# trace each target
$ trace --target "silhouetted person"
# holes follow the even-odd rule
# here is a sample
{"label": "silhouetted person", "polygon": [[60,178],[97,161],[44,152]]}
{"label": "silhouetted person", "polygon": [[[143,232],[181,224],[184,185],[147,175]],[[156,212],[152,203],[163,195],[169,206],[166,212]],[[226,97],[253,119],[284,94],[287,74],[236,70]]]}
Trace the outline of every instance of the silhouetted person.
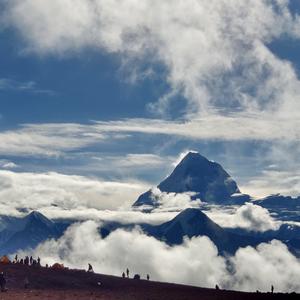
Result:
{"label": "silhouetted person", "polygon": [[127,268],[126,270],[127,278],[129,278],[129,269]]}
{"label": "silhouetted person", "polygon": [[147,274],[147,275],[147,279],[149,282],[150,278],[149,274]]}
{"label": "silhouetted person", "polygon": [[30,260],[30,265],[34,264],[33,263],[33,257],[31,255]]}
{"label": "silhouetted person", "polygon": [[139,274],[135,274],[133,278],[133,279],[138,280],[140,280],[140,275]]}
{"label": "silhouetted person", "polygon": [[50,265],[46,264],[46,268],[50,267],[48,266]]}
{"label": "silhouetted person", "polygon": [[20,264],[24,264],[24,259],[22,259],[24,258],[20,259]]}
{"label": "silhouetted person", "polygon": [[15,258],[14,260],[16,264],[18,261],[18,255],[16,253]]}
{"label": "silhouetted person", "polygon": [[27,289],[29,288],[29,281],[28,277],[25,277],[24,282],[24,288]]}
{"label": "silhouetted person", "polygon": [[274,286],[272,284],[271,288],[271,292],[273,295],[274,291]]}
{"label": "silhouetted person", "polygon": [[3,272],[1,272],[0,275],[0,284],[1,292],[5,292],[7,291],[6,286],[6,279]]}
{"label": "silhouetted person", "polygon": [[38,257],[37,262],[37,263],[40,267],[40,260],[41,262],[40,257]]}
{"label": "silhouetted person", "polygon": [[125,278],[125,272],[122,273],[122,278]]}
{"label": "silhouetted person", "polygon": [[220,289],[218,285],[216,283],[215,289],[218,290]]}
{"label": "silhouetted person", "polygon": [[93,268],[91,264],[89,262],[88,267],[88,272],[93,272]]}
{"label": "silhouetted person", "polygon": [[27,255],[24,260],[24,264],[27,265],[29,265],[29,258]]}

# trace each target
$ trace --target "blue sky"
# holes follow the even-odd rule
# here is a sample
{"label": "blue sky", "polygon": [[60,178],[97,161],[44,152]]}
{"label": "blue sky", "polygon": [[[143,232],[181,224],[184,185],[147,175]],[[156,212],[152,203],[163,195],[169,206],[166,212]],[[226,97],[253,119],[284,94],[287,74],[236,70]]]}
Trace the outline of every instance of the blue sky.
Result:
{"label": "blue sky", "polygon": [[299,194],[300,139],[299,124],[300,56],[300,40],[299,1],[255,1],[250,10],[246,1],[241,3],[212,1],[209,5],[193,1],[176,1],[171,5],[146,1],[139,3],[127,0],[119,7],[116,0],[109,4],[102,1],[11,1],[1,0],[0,43],[0,163],[2,170],[18,174],[31,172],[38,175],[50,172],[94,178],[101,181],[140,183],[140,191],[160,181],[173,169],[174,163],[182,152],[192,149],[222,164],[233,176],[246,192],[259,196],[277,192],[294,195]]}

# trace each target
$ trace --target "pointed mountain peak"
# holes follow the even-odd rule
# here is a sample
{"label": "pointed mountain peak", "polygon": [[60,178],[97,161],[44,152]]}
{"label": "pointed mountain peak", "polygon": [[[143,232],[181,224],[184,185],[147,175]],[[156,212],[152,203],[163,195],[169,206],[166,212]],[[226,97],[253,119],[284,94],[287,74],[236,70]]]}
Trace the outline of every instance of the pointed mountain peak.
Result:
{"label": "pointed mountain peak", "polygon": [[224,169],[219,164],[209,160],[197,152],[189,152],[176,167],[169,177],[159,184],[158,188],[164,192],[173,192],[177,193],[188,192],[194,192],[198,193],[201,200],[209,202],[220,202],[228,199],[233,193],[240,193],[236,183]]}
{"label": "pointed mountain peak", "polygon": [[174,219],[175,220],[182,220],[180,219],[188,220],[192,219],[196,217],[197,218],[208,218],[200,209],[196,208],[187,208],[178,214]]}
{"label": "pointed mountain peak", "polygon": [[[161,192],[170,193],[193,193],[192,200],[199,199],[204,202],[219,204],[238,203],[243,203],[249,200],[249,196],[241,194],[239,189],[236,183],[220,164],[209,160],[198,152],[190,151],[185,155],[177,165],[171,174],[157,186]],[[140,196],[133,206],[152,205],[157,207],[157,203],[155,203],[155,197],[150,190]]]}
{"label": "pointed mountain peak", "polygon": [[40,212],[36,211],[32,211],[24,218],[27,222],[27,224],[30,223],[34,222],[38,222],[38,223],[46,225],[48,227],[53,227],[55,225],[53,221],[52,221],[42,214]]}
{"label": "pointed mountain peak", "polygon": [[192,163],[196,161],[200,161],[205,162],[203,161],[209,162],[209,160],[203,156],[198,152],[194,151],[190,151],[183,155],[184,154],[182,154],[179,160],[175,165],[176,168],[178,166],[184,164]]}
{"label": "pointed mountain peak", "polygon": [[190,151],[188,152],[187,152],[185,156],[184,155],[183,160],[188,159],[203,159],[208,160],[198,152],[196,151]]}

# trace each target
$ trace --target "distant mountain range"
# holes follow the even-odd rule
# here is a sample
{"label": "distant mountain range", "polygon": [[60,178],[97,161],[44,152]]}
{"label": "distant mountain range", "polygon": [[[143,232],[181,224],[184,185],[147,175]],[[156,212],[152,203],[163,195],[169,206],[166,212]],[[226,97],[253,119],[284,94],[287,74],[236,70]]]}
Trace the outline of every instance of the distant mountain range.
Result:
{"label": "distant mountain range", "polygon": [[[165,223],[155,226],[147,224],[135,224],[124,225],[114,222],[106,222],[98,232],[104,238],[117,228],[129,229],[139,225],[145,233],[171,245],[182,244],[184,237],[207,236],[214,242],[220,253],[234,253],[239,247],[254,246],[262,242],[269,241],[274,238],[283,241],[293,253],[300,257],[300,227],[291,223],[282,225],[279,230],[260,233],[247,231],[241,228],[231,229],[223,228],[214,222],[199,209],[191,208],[182,211],[173,219]],[[169,176],[157,186],[160,191],[166,193],[191,193],[191,200],[200,199],[210,204],[223,205],[241,204],[252,200],[250,196],[241,193],[236,183],[220,165],[205,158],[198,153],[191,152],[186,155]],[[59,238],[72,222],[68,221],[49,220],[39,212],[33,212],[22,218],[0,216],[0,254],[14,253],[20,249],[34,248],[40,243],[50,238]],[[267,208],[283,220],[294,221],[300,221],[300,217],[298,213],[300,206],[300,198],[285,197],[280,195],[273,195],[263,199],[255,201],[256,204]],[[132,207],[139,208],[148,207],[149,212],[160,205],[156,195],[150,190],[138,198]]]}
{"label": "distant mountain range", "polygon": [[13,253],[19,249],[34,248],[40,243],[50,238],[57,238],[61,236],[67,227],[68,226],[60,223],[56,223],[50,220],[40,213],[35,211],[34,211],[29,214],[23,218],[19,218],[3,216],[0,219],[2,231],[1,229],[0,234],[0,254]]}
{"label": "distant mountain range", "polygon": [[[279,230],[262,233],[247,232],[241,229],[236,230],[223,228],[214,222],[199,209],[193,208],[188,208],[181,212],[173,219],[160,225],[140,224],[132,224],[124,225],[114,222],[109,222],[103,225],[99,230],[99,234],[104,238],[117,228],[131,229],[137,225],[147,234],[165,242],[170,245],[182,244],[184,237],[189,237],[206,236],[211,239],[216,246],[221,254],[233,254],[238,248],[248,246],[255,246],[262,242],[266,242],[275,238],[284,242],[295,255],[300,256],[300,227],[289,225],[282,225]],[[0,254],[12,254],[19,250],[24,250],[30,248],[34,248],[42,242],[48,239],[61,237],[66,229],[73,222],[51,221],[39,212],[33,212],[23,218],[5,217],[1,217],[0,246]]]}

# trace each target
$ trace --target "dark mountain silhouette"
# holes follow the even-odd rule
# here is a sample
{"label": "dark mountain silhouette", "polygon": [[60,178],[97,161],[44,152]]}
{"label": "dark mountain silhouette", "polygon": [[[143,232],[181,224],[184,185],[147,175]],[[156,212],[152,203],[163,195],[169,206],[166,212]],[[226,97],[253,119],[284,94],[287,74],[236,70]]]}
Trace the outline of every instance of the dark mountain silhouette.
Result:
{"label": "dark mountain silhouette", "polygon": [[262,199],[256,200],[255,203],[256,204],[266,208],[279,208],[288,209],[299,210],[300,208],[300,196],[295,198],[294,198],[290,196],[285,196],[278,194],[274,194]]}
{"label": "dark mountain silhouette", "polygon": [[200,236],[206,236],[210,238],[217,247],[220,253],[234,253],[239,247],[243,247],[249,245],[254,246],[266,240],[265,239],[239,235],[230,232],[220,226],[214,222],[199,209],[193,208],[188,208],[180,213],[173,219],[167,222],[157,226],[142,225],[143,230],[148,233],[148,234],[166,242],[171,245],[183,243],[184,236],[190,238]]}
{"label": "dark mountain silhouette", "polygon": [[6,224],[6,228],[0,232],[0,237],[1,242],[0,247],[0,252],[3,254],[8,253],[13,253],[20,249],[34,248],[40,243],[44,241],[49,238],[56,238],[60,237],[65,229],[65,227],[50,220],[40,213],[35,210],[28,215],[23,218],[13,218]]}
{"label": "dark mountain silhouette", "polygon": [[[243,203],[250,200],[250,196],[241,194],[241,193],[236,183],[222,167],[220,164],[210,161],[198,153],[193,152],[189,152],[181,161],[170,175],[158,185],[160,191],[168,193],[178,193],[193,192],[193,199],[199,198],[204,202],[220,204]],[[150,190],[141,195],[133,205],[134,207],[143,206],[149,206],[156,207],[159,205],[155,195]]]}
{"label": "dark mountain silhouette", "polygon": [[[182,244],[184,237],[190,238],[200,236],[208,236],[217,247],[220,254],[228,253],[232,254],[240,247],[251,246],[255,246],[262,242],[266,242],[275,239],[283,241],[295,255],[300,256],[300,229],[296,226],[284,224],[276,231],[270,231],[263,233],[253,233],[240,229],[229,229],[223,228],[214,222],[199,209],[193,208],[189,208],[179,213],[174,219],[159,225],[142,224],[128,224],[126,225],[115,222],[107,222],[99,229],[99,233],[104,239],[113,231],[119,228],[130,230],[137,225],[139,225],[145,233],[165,242],[170,245]],[[12,218],[6,217],[6,228],[0,232],[0,254],[7,254],[14,253],[18,250],[23,250],[35,247],[42,242],[50,238],[57,238],[61,237],[66,229],[73,221],[65,222],[61,220],[57,221],[51,221],[39,212],[33,212],[23,218]]]}

